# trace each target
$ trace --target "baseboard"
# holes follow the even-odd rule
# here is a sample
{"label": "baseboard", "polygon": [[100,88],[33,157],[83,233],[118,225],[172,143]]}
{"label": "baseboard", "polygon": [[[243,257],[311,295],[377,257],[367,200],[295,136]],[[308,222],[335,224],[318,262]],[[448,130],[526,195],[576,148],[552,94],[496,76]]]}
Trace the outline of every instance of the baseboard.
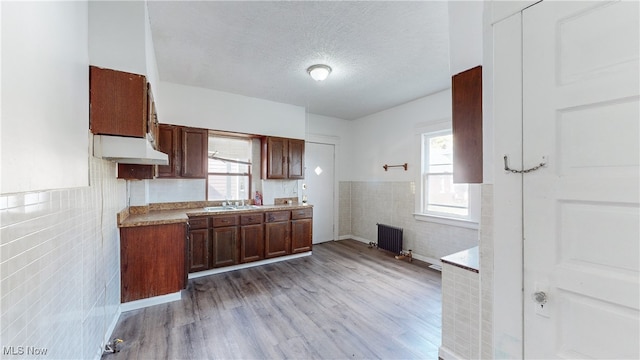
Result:
{"label": "baseboard", "polygon": [[188,277],[190,280],[197,278],[216,274],[223,273],[236,270],[249,268],[257,266],[279,262],[294,259],[308,256],[312,255],[312,251],[307,252],[268,259],[253,262],[218,268],[192,273],[190,273]]}
{"label": "baseboard", "polygon": [[[412,252],[412,257],[418,260],[431,264],[441,265],[441,260],[430,257],[417,254],[414,252]],[[339,240],[345,240],[350,239],[358,241],[367,244],[372,243],[370,242],[376,243],[376,241],[371,240],[356,236],[352,235],[343,235],[339,237]]]}
{"label": "baseboard", "polygon": [[179,292],[143,299],[122,303],[120,307],[121,312],[126,312],[139,309],[170,302],[177,301],[181,300],[181,290]]}
{"label": "baseboard", "polygon": [[443,360],[463,360],[463,358],[459,356],[449,349],[443,346],[442,345],[439,349],[439,358]]}

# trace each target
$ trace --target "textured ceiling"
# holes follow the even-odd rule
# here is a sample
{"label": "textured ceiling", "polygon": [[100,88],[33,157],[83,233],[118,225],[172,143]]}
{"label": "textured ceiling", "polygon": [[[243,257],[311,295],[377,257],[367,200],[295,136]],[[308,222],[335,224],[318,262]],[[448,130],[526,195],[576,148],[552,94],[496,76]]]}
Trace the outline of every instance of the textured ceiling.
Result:
{"label": "textured ceiling", "polygon": [[[308,1],[266,2],[224,1],[149,1],[148,6],[160,80],[200,87],[306,107],[308,112],[345,119],[356,119],[450,87],[449,59],[448,6],[446,1],[386,2],[363,1],[351,2]],[[307,67],[317,63],[329,64],[334,70],[325,82],[314,82],[306,72]]]}

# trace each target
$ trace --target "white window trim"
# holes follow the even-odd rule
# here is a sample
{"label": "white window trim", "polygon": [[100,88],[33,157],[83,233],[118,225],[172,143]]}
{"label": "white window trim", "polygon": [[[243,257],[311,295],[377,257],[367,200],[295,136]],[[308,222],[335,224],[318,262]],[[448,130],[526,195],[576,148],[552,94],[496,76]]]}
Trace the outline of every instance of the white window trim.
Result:
{"label": "white window trim", "polygon": [[422,212],[423,200],[422,175],[423,177],[422,164],[423,160],[422,137],[423,134],[451,130],[451,118],[446,118],[430,123],[424,123],[416,125],[414,129],[414,137],[417,145],[416,147],[420,152],[418,158],[420,162],[420,171],[417,172],[416,184],[415,199],[415,211],[413,215],[415,220],[430,222],[465,228],[475,229],[479,229],[480,211],[480,184],[469,184],[469,207],[468,205],[469,215],[466,217],[458,217],[454,215],[427,213]]}

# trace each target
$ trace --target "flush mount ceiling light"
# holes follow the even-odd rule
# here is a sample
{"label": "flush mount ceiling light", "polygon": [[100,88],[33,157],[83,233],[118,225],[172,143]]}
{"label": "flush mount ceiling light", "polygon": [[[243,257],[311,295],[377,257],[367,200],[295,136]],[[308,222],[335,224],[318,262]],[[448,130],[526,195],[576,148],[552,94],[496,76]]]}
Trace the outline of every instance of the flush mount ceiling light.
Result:
{"label": "flush mount ceiling light", "polygon": [[320,64],[310,66],[307,70],[307,71],[312,78],[317,81],[322,81],[326,79],[328,77],[332,70],[328,65]]}

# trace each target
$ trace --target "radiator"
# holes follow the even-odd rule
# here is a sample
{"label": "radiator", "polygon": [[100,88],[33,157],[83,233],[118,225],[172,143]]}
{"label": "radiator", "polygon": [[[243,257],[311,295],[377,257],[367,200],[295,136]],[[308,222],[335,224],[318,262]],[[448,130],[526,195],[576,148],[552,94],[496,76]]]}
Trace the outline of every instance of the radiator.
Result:
{"label": "radiator", "polygon": [[378,228],[377,246],[378,248],[392,252],[396,254],[401,254],[403,247],[403,229],[401,228],[391,226],[382,224],[376,224]]}

